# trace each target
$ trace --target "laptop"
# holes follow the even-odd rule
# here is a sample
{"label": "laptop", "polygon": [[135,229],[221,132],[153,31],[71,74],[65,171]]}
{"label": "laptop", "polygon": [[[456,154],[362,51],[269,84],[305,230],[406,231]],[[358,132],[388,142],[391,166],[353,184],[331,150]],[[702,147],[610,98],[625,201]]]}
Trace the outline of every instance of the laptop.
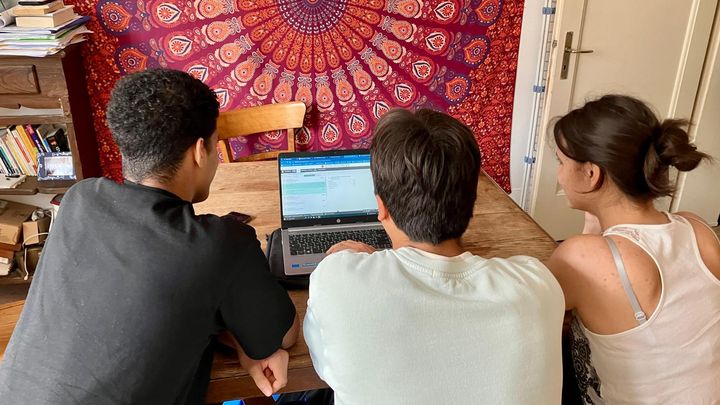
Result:
{"label": "laptop", "polygon": [[390,240],[377,219],[378,210],[370,168],[370,154],[368,150],[345,150],[337,151],[281,153],[278,158],[281,222],[281,234],[285,275],[310,274],[324,257],[327,249],[336,243],[346,240],[361,241],[378,249],[391,248]]}

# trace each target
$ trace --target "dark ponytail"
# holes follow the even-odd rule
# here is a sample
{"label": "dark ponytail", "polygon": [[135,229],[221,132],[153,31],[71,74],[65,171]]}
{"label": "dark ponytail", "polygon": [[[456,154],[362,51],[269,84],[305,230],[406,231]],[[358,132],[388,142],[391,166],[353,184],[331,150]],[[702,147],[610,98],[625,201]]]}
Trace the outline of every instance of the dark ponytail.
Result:
{"label": "dark ponytail", "polygon": [[632,97],[619,95],[607,95],[597,100],[592,101],[560,118],[554,125],[554,135],[557,146],[567,156],[577,161],[596,163],[602,170],[604,175],[611,178],[622,192],[636,200],[645,201],[674,194],[675,186],[669,176],[669,167],[672,166],[681,171],[689,171],[695,169],[703,159],[709,159],[708,155],[698,151],[690,141],[687,131],[689,124],[688,120],[666,119],[661,123],[651,109],[642,102]]}
{"label": "dark ponytail", "polygon": [[709,158],[709,156],[699,151],[690,141],[686,130],[689,126],[689,121],[680,119],[666,119],[655,129],[652,144],[645,157],[644,172],[645,178],[649,187],[653,193],[659,196],[670,195],[674,192],[674,184],[669,180],[668,167],[672,166],[681,171],[690,171],[696,168],[703,159]]}

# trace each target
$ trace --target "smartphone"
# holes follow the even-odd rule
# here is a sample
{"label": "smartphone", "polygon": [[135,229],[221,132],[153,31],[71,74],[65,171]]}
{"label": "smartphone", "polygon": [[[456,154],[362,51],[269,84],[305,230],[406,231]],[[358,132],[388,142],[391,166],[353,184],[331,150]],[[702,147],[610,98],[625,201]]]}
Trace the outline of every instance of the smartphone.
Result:
{"label": "smartphone", "polygon": [[247,214],[236,212],[231,212],[227,215],[243,223],[249,223],[253,218],[252,216]]}

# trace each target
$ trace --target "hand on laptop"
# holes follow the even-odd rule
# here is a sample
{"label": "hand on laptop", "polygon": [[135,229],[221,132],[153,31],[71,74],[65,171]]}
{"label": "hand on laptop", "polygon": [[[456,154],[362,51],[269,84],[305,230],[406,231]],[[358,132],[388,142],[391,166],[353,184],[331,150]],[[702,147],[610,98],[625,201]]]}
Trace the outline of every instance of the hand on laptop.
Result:
{"label": "hand on laptop", "polygon": [[326,254],[330,254],[338,252],[344,250],[349,250],[360,253],[361,252],[373,254],[376,250],[376,249],[364,243],[350,240],[346,241],[340,242],[332,246],[327,250]]}

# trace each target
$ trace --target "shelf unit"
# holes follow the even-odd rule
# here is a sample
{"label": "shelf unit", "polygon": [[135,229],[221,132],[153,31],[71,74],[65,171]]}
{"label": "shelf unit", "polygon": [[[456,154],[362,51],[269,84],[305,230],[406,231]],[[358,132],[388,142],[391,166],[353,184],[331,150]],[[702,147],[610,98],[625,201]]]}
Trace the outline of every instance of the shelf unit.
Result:
{"label": "shelf unit", "polygon": [[[0,126],[35,124],[61,124],[65,126],[69,147],[73,157],[73,164],[77,180],[89,177],[95,177],[101,174],[98,156],[96,139],[88,96],[80,43],[68,47],[54,55],[40,58],[19,56],[0,56],[0,109]],[[53,194],[65,192],[75,181],[40,181],[35,177],[28,177],[25,182],[15,189],[0,189],[0,194],[28,195],[39,192]],[[33,110],[42,112],[34,115]],[[21,107],[26,108],[19,113]],[[48,109],[54,113],[48,114]]]}
{"label": "shelf unit", "polygon": [[26,281],[23,276],[17,270],[13,270],[13,272],[6,276],[0,276],[0,286],[15,285],[26,284],[30,284],[32,280],[33,276],[34,275],[30,275]]}

